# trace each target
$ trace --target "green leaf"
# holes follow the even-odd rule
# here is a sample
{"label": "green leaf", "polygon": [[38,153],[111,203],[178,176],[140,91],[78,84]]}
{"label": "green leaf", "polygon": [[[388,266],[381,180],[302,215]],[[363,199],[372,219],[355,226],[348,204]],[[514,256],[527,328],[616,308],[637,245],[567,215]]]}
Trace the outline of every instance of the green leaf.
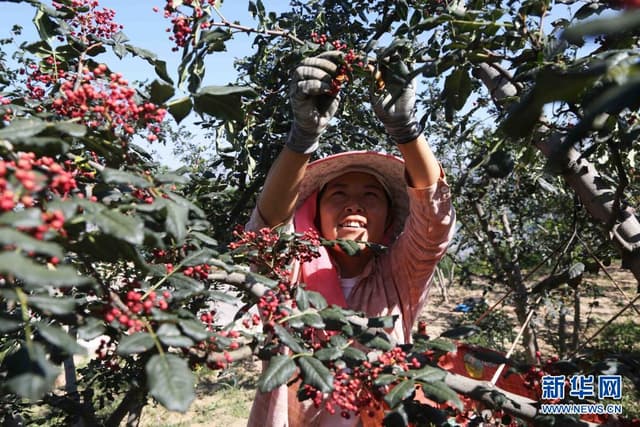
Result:
{"label": "green leaf", "polygon": [[214,252],[206,248],[204,249],[200,249],[191,253],[183,259],[182,264],[185,266],[195,266],[201,264],[210,263],[212,257]]}
{"label": "green leaf", "polygon": [[150,358],[145,367],[148,385],[150,394],[167,409],[171,411],[186,412],[195,397],[194,386],[195,388],[195,378],[186,361],[175,355],[166,353],[155,355]]}
{"label": "green leaf", "polygon": [[443,332],[440,336],[446,338],[456,339],[473,335],[479,332],[480,328],[474,325],[463,325],[448,330]]}
{"label": "green leaf", "polygon": [[405,375],[415,380],[418,380],[426,382],[443,381],[447,373],[441,369],[434,367],[430,366],[426,366],[418,370],[411,370],[405,373]]}
{"label": "green leaf", "polygon": [[181,206],[188,208],[191,212],[195,213],[198,217],[202,218],[206,218],[206,214],[199,206],[187,199],[173,192],[169,191],[165,191],[165,194],[168,198],[170,200]]}
{"label": "green leaf", "polygon": [[409,398],[415,391],[415,381],[411,380],[407,380],[401,382],[391,389],[388,394],[384,397],[384,401],[391,407],[389,408],[394,408],[398,405],[405,399]]}
{"label": "green leaf", "polygon": [[274,289],[278,285],[278,281],[270,278],[266,276],[255,273],[249,272],[246,275],[246,284],[258,283],[262,284],[266,286],[271,289]]}
{"label": "green leaf", "polygon": [[385,335],[379,334],[371,335],[366,333],[363,337],[362,343],[368,347],[374,349],[379,349],[385,351],[392,350],[393,346]]}
{"label": "green leaf", "polygon": [[427,349],[440,350],[446,352],[452,352],[456,350],[456,345],[452,342],[448,340],[442,339],[437,338],[437,339],[430,340],[425,343],[425,348]]}
{"label": "green leaf", "polygon": [[342,310],[336,307],[329,307],[331,308],[326,308],[319,311],[319,314],[325,322],[329,321],[333,323],[339,322],[340,323],[346,323],[347,319],[345,315]]}
{"label": "green leaf", "polygon": [[30,351],[23,345],[20,349],[6,357],[4,363],[8,370],[8,375],[4,383],[10,390],[20,396],[34,401],[41,398],[52,389],[56,379],[59,373],[59,369],[49,361],[43,346],[38,343],[33,343]]}
{"label": "green leaf", "polygon": [[400,0],[396,2],[396,15],[398,19],[403,21],[408,19],[408,11],[409,7],[406,0]]}
{"label": "green leaf", "polygon": [[172,101],[167,104],[167,111],[172,115],[174,120],[179,124],[186,117],[187,117],[193,108],[193,102],[191,101],[191,97],[185,96],[184,98],[176,99]]}
{"label": "green leaf", "polygon": [[368,327],[373,328],[393,328],[394,324],[398,317],[397,314],[393,316],[388,316],[372,318],[368,318]]}
{"label": "green leaf", "polygon": [[194,95],[194,107],[197,112],[201,114],[205,113],[222,120],[230,120],[241,121],[243,117],[242,106],[242,97],[253,97],[257,96],[256,92],[251,88],[239,86],[208,86],[202,88],[198,93]]}
{"label": "green leaf", "polygon": [[225,292],[215,291],[209,291],[207,294],[211,299],[217,301],[233,305],[235,305],[239,302],[238,298]]}
{"label": "green leaf", "polygon": [[56,122],[53,127],[63,133],[73,137],[82,137],[86,135],[87,131],[86,126],[77,123],[67,122]]}
{"label": "green leaf", "polygon": [[143,332],[138,332],[131,335],[124,335],[119,342],[117,349],[117,353],[121,355],[126,355],[142,353],[154,347],[154,342],[153,338],[149,333]]}
{"label": "green leaf", "polygon": [[159,339],[165,344],[169,346],[180,347],[190,347],[194,345],[193,339],[183,335],[179,328],[176,325],[168,323],[163,323],[158,329],[156,333]]}
{"label": "green leaf", "polygon": [[303,378],[303,383],[313,386],[322,392],[329,392],[333,390],[333,376],[327,367],[319,360],[313,357],[307,356],[302,356],[297,360],[301,370]]}
{"label": "green leaf", "polygon": [[87,218],[103,232],[117,238],[134,245],[139,245],[143,243],[144,239],[144,224],[140,218],[127,215],[115,210],[104,209],[91,214],[87,214]]}
{"label": "green leaf", "polygon": [[154,180],[158,183],[163,184],[186,184],[190,182],[189,178],[181,174],[177,173],[173,173],[169,172],[170,173],[162,173],[154,176]]}
{"label": "green leaf", "polygon": [[51,313],[55,315],[62,315],[74,312],[77,304],[76,300],[72,297],[53,297],[41,295],[33,295],[28,297],[28,303],[36,307],[46,313]]}
{"label": "green leaf", "polygon": [[191,93],[196,93],[200,87],[203,78],[205,73],[205,69],[204,58],[202,53],[197,53],[194,59],[187,68],[188,72],[188,91]]}
{"label": "green leaf", "polygon": [[203,341],[209,337],[209,332],[205,328],[202,323],[196,320],[192,319],[179,319],[179,325],[183,332],[197,341]]}
{"label": "green leaf", "polygon": [[[446,79],[443,91],[443,96],[445,99],[445,109],[450,109],[454,111],[458,111],[462,109],[471,93],[472,89],[472,81],[466,69],[459,67],[452,72]],[[446,119],[451,122],[452,118],[453,117]]]}
{"label": "green leaf", "polygon": [[310,305],[310,304],[307,291],[301,288],[298,288],[296,292],[296,303],[298,308],[303,311],[309,309]]}
{"label": "green leaf", "polygon": [[162,104],[169,99],[175,94],[175,90],[173,85],[160,81],[156,79],[151,83],[149,91],[150,91],[150,101],[158,105]]}
{"label": "green leaf", "polygon": [[173,294],[173,298],[180,300],[189,298],[195,295],[203,293],[205,289],[203,283],[185,275],[181,273],[174,273],[168,278],[169,283],[175,287],[175,290]]}
{"label": "green leaf", "polygon": [[296,366],[292,359],[285,355],[276,355],[270,359],[267,369],[262,374],[257,384],[259,390],[264,393],[270,392],[281,385],[286,384],[296,372]]}
{"label": "green leaf", "polygon": [[144,177],[137,174],[121,170],[105,167],[101,172],[102,177],[106,183],[112,183],[119,184],[130,185],[141,188],[147,188],[153,185],[149,180]]}
{"label": "green leaf", "polygon": [[6,127],[0,130],[0,139],[6,139],[10,140],[30,138],[40,133],[48,126],[46,122],[38,119],[31,118],[29,119],[17,119],[13,121]]}
{"label": "green leaf", "polygon": [[282,343],[288,347],[295,353],[303,353],[304,349],[286,329],[278,324],[274,324],[274,332],[279,338]]}
{"label": "green leaf", "polygon": [[36,28],[42,40],[48,42],[58,34],[59,25],[57,25],[43,9],[39,8],[33,20]]}
{"label": "green leaf", "polygon": [[350,256],[354,256],[359,253],[361,249],[358,243],[352,240],[345,240],[341,239],[336,241],[336,242],[340,247],[340,248],[344,250],[346,254]]}
{"label": "green leaf", "polygon": [[551,68],[546,68],[538,73],[534,87],[527,95],[523,96],[519,103],[512,107],[507,117],[501,125],[507,134],[515,138],[526,137],[532,130],[539,119],[545,104],[555,101],[563,101],[573,103],[577,102],[585,89],[591,86],[607,68],[602,66],[594,66],[594,67],[568,71]]}
{"label": "green leaf", "polygon": [[35,136],[24,139],[16,139],[12,141],[15,149],[25,151],[32,151],[36,154],[41,156],[44,155],[54,155],[67,152],[69,148],[69,144],[60,137],[52,136]]}
{"label": "green leaf", "polygon": [[640,11],[629,11],[629,12],[621,14],[612,18],[610,17],[590,20],[570,27],[563,32],[562,37],[571,43],[582,45],[582,38],[586,36],[592,36],[605,34],[612,35],[624,34],[630,31],[636,31],[640,26]]}
{"label": "green leaf", "polygon": [[334,347],[327,347],[329,348],[324,348],[314,353],[314,357],[322,361],[335,360],[341,357],[343,353],[341,349]]}
{"label": "green leaf", "polygon": [[77,343],[76,339],[72,337],[62,329],[58,327],[52,326],[40,322],[36,325],[42,337],[50,343],[62,349],[69,354],[77,354],[86,355],[88,350]]}
{"label": "green leaf", "polygon": [[207,31],[203,32],[202,38],[200,40],[199,45],[206,45],[208,52],[220,52],[226,49],[224,42],[230,39],[232,35],[229,31],[224,30],[220,28],[213,29],[215,30]]}
{"label": "green leaf", "polygon": [[90,256],[94,259],[109,262],[121,262],[125,260],[133,263],[138,266],[143,266],[144,262],[137,251],[135,246],[129,243],[107,234],[86,234],[80,241],[76,242],[71,246],[72,250],[82,253],[86,256]]}
{"label": "green leaf", "polygon": [[419,381],[425,394],[428,397],[439,403],[449,402],[453,404],[461,411],[463,410],[463,406],[461,402],[457,393],[447,386],[444,382],[440,381],[432,382],[423,382]]}
{"label": "green leaf", "polygon": [[74,268],[70,266],[59,266],[55,269],[51,270],[15,252],[5,252],[0,255],[0,274],[13,276],[25,283],[27,289],[34,289],[52,286],[57,287],[68,287],[88,285],[92,282],[90,278],[78,275]]}
{"label": "green leaf", "polygon": [[51,55],[51,46],[46,42],[41,40],[36,42],[21,45],[21,48],[33,54],[41,57]]}
{"label": "green leaf", "polygon": [[22,322],[18,320],[10,319],[0,316],[0,334],[7,334],[10,332],[16,331],[22,327]]}
{"label": "green leaf", "polygon": [[203,233],[193,231],[189,235],[196,238],[199,240],[209,246],[216,247],[218,246],[218,244],[217,240],[216,240],[210,236]]}
{"label": "green leaf", "polygon": [[392,383],[398,379],[396,375],[390,374],[380,374],[374,381],[374,385],[379,386],[383,386],[388,385]]}
{"label": "green leaf", "polygon": [[304,313],[300,318],[305,325],[315,328],[320,329],[324,329],[325,325],[320,315],[316,313]]}
{"label": "green leaf", "polygon": [[156,75],[165,81],[169,83],[173,84],[173,81],[169,75],[167,70],[167,66],[166,61],[161,60],[158,60],[154,61],[154,70],[156,73]]}
{"label": "green leaf", "polygon": [[11,211],[3,213],[0,217],[0,224],[7,225],[17,228],[27,228],[36,227],[42,224],[42,218],[41,220],[42,210],[35,208],[31,208],[20,211]]}
{"label": "green leaf", "polygon": [[61,247],[54,243],[48,242],[33,238],[29,235],[12,228],[2,227],[0,230],[0,245],[5,245],[14,246],[26,252],[33,252],[47,255],[53,257],[63,258],[64,254]]}
{"label": "green leaf", "polygon": [[166,214],[165,225],[165,229],[175,238],[176,244],[181,244],[185,239],[187,232],[187,226],[189,209],[176,203],[167,202],[165,205]]}
{"label": "green leaf", "polygon": [[[146,60],[149,64],[153,65],[157,59],[157,55],[149,50],[141,48],[128,44],[127,43],[126,48],[132,55],[140,57]],[[122,40],[119,42],[126,42],[126,40]]]}
{"label": "green leaf", "polygon": [[349,359],[353,361],[363,361],[367,359],[366,355],[363,351],[353,347],[348,347],[344,349],[343,350],[343,354],[342,358],[345,359]]}
{"label": "green leaf", "polygon": [[78,337],[84,340],[89,341],[98,337],[104,334],[105,328],[103,322],[95,318],[90,317],[86,319],[86,324],[78,328]]}

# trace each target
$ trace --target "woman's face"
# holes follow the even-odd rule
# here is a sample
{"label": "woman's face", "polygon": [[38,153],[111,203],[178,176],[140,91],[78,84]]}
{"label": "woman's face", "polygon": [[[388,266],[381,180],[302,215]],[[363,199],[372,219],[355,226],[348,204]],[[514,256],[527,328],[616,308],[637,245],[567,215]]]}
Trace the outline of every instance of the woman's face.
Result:
{"label": "woman's face", "polygon": [[319,208],[320,230],[323,237],[330,240],[339,239],[356,240],[377,243],[383,243],[385,232],[388,226],[389,204],[384,188],[374,176],[361,172],[350,172],[333,179],[327,183],[319,201]]}

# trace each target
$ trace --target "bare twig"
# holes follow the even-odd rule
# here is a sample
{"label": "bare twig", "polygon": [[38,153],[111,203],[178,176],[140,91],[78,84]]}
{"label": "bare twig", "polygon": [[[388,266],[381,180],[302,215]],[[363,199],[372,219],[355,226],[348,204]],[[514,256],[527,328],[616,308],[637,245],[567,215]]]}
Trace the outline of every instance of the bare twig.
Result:
{"label": "bare twig", "polygon": [[628,308],[632,307],[634,303],[640,299],[640,294],[639,294],[606,322],[590,337],[585,341],[573,352],[572,356],[574,356],[594,339],[608,326],[616,319],[625,312]]}

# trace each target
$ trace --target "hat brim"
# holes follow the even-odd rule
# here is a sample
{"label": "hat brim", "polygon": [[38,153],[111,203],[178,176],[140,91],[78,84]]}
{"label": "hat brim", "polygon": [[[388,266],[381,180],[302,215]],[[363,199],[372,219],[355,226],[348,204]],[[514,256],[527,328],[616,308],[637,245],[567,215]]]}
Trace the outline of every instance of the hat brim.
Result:
{"label": "hat brim", "polygon": [[298,202],[298,207],[312,194],[329,181],[354,169],[364,172],[369,171],[373,176],[382,181],[383,186],[388,190],[391,200],[393,220],[392,227],[393,238],[397,237],[402,230],[409,211],[409,202],[405,177],[404,161],[392,155],[368,151],[350,151],[333,155],[320,159],[309,164],[300,186]]}

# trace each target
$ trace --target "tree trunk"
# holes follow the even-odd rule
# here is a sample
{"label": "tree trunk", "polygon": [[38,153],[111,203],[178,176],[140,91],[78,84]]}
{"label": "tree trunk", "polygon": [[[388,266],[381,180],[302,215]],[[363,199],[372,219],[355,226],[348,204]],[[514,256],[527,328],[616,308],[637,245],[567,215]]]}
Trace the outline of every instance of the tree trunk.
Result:
{"label": "tree trunk", "polygon": [[[563,144],[564,136],[557,132],[545,138],[537,141],[535,145],[546,158],[554,165],[559,168],[567,184],[578,196],[590,215],[602,225],[621,253],[624,267],[629,269],[640,284],[640,251],[634,250],[640,248],[640,224],[630,207],[621,206],[614,211],[615,197],[616,190],[602,178],[591,163],[581,158],[581,154],[572,147],[567,147]],[[515,96],[518,92],[516,86],[504,74],[504,70],[499,71],[487,63],[480,63],[474,71],[475,75],[481,79],[495,100],[500,101],[507,97]]]}
{"label": "tree trunk", "polygon": [[561,303],[559,311],[558,336],[558,352],[560,357],[563,358],[565,357],[567,350],[566,342],[567,340],[567,325],[566,323],[567,311],[562,301]]}

